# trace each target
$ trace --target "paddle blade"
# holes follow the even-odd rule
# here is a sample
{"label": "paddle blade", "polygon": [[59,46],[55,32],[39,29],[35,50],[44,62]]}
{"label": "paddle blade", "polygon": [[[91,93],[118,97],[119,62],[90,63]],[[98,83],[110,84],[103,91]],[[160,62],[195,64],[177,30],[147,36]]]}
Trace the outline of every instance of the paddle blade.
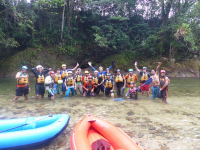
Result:
{"label": "paddle blade", "polygon": [[154,79],[150,78],[141,86],[148,84],[150,84],[153,80]]}
{"label": "paddle blade", "polygon": [[114,100],[115,101],[120,101],[124,99],[124,96],[123,98],[119,98]]}

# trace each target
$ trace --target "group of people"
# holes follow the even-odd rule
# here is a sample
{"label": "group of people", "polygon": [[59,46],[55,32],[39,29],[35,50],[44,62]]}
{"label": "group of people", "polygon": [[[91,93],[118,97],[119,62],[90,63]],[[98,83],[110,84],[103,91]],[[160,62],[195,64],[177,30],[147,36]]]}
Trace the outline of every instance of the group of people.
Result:
{"label": "group of people", "polygon": [[[78,93],[78,92],[84,96],[92,96],[99,95],[101,90],[106,96],[110,96],[114,99],[114,90],[116,90],[117,96],[124,97],[124,93],[126,92],[125,97],[133,99],[137,99],[138,95],[138,92],[142,92],[142,97],[146,91],[147,96],[149,97],[150,86],[152,89],[152,94],[153,98],[157,97],[162,99],[167,104],[167,97],[168,91],[169,79],[166,75],[166,71],[161,69],[160,73],[161,77],[159,79],[159,68],[162,62],[158,62],[158,66],[157,66],[156,70],[151,70],[151,74],[148,73],[146,67],[143,67],[142,70],[138,69],[136,61],[135,64],[135,68],[141,76],[140,81],[140,85],[138,88],[136,87],[138,80],[137,76],[133,73],[133,69],[129,69],[127,75],[123,75],[118,68],[116,75],[111,74],[110,69],[114,66],[111,66],[104,71],[102,66],[99,67],[99,71],[94,68],[89,61],[88,64],[94,72],[93,77],[89,71],[85,71],[83,76],[81,68],[78,68],[79,64],[77,63],[76,67],[72,69],[66,69],[66,64],[62,64],[62,70],[59,68],[57,68],[56,73],[50,68],[43,68],[40,64],[36,67],[31,69],[35,77],[36,82],[35,85],[35,92],[36,94],[35,99],[39,99],[38,98],[40,94],[43,99],[45,92],[45,88],[48,93],[48,97],[54,100],[56,95],[60,94],[62,88],[62,92],[65,97],[68,97],[71,91],[71,95],[74,96],[75,92]],[[15,102],[18,98],[24,94],[26,101],[28,98],[28,94],[30,90],[30,85],[29,76],[26,72],[28,68],[25,66],[23,66],[21,71],[16,74],[17,83],[16,94],[13,102]],[[145,83],[151,78],[152,78],[150,85]],[[73,76],[73,71],[75,72]],[[45,76],[48,74],[47,78]]]}

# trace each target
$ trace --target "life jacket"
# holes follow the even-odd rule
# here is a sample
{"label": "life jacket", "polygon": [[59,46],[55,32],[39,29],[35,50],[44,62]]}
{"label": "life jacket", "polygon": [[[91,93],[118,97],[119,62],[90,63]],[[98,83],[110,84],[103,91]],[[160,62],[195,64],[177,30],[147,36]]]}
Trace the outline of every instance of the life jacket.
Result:
{"label": "life jacket", "polygon": [[82,75],[77,75],[76,78],[76,82],[82,82]]}
{"label": "life jacket", "polygon": [[68,77],[67,80],[67,86],[73,86],[75,84],[74,79],[73,77]]}
{"label": "life jacket", "polygon": [[105,77],[104,74],[100,74],[102,75],[98,74],[100,75],[98,76],[104,80]]}
{"label": "life jacket", "polygon": [[84,76],[83,84],[88,81],[88,77]]}
{"label": "life jacket", "polygon": [[107,87],[105,88],[112,88],[113,86],[112,82],[110,81],[112,80],[106,80],[105,86]]}
{"label": "life jacket", "polygon": [[[162,88],[165,84],[165,78],[168,76],[163,76],[165,77],[161,77],[160,80],[160,87]],[[168,84],[163,90],[167,89],[169,84],[170,84],[170,78]]]}
{"label": "life jacket", "polygon": [[121,74],[116,76],[115,81],[116,83],[121,82],[123,82],[123,78]]}
{"label": "life jacket", "polygon": [[149,79],[148,74],[149,73],[143,73],[141,77],[141,82],[143,83]]}
{"label": "life jacket", "polygon": [[93,89],[92,84],[89,84],[88,82],[87,87],[87,88],[89,91]]}
{"label": "life jacket", "polygon": [[127,84],[129,84],[131,82],[135,82],[135,78],[134,75],[130,76],[131,75],[128,75]]}
{"label": "life jacket", "polygon": [[58,75],[54,77],[55,84],[56,82],[57,84],[58,80],[62,80],[61,75]]}
{"label": "life jacket", "polygon": [[45,81],[44,75],[38,75],[37,82],[39,84],[46,82]]}
{"label": "life jacket", "polygon": [[96,86],[98,83],[98,77],[93,77],[93,82]]}
{"label": "life jacket", "polygon": [[64,78],[68,77],[68,73],[66,69],[65,71],[63,70],[61,75],[62,79],[66,79]]}
{"label": "life jacket", "polygon": [[[27,85],[28,83],[28,78],[26,77],[27,78],[23,78],[17,79],[17,84],[20,85]],[[20,76],[25,76],[28,74],[26,72],[25,75],[22,74],[22,72],[20,72]]]}

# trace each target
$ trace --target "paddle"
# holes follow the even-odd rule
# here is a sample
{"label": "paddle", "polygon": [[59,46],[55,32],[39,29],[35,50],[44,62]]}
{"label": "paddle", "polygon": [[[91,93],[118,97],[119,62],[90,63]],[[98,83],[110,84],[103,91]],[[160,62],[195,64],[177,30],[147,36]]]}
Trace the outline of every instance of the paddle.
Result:
{"label": "paddle", "polygon": [[[153,79],[151,78],[149,78],[141,87],[145,85],[146,84],[150,84],[151,83]],[[125,97],[121,98],[120,98],[113,100],[116,101],[120,101],[124,99]]]}
{"label": "paddle", "polygon": [[36,120],[23,124],[19,126],[8,129],[1,131],[0,132],[1,133],[14,129],[24,126],[37,121],[48,118],[49,117],[53,117],[53,115],[49,115],[49,116]]}

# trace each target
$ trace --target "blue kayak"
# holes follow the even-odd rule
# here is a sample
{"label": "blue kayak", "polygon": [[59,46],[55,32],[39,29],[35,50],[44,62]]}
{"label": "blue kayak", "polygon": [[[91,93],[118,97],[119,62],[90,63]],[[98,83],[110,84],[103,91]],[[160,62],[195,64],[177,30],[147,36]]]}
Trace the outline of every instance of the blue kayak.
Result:
{"label": "blue kayak", "polygon": [[[18,119],[2,120],[0,120],[0,149],[17,149],[19,150],[37,146],[42,145],[49,142],[58,136],[61,132],[65,130],[65,129],[68,125],[70,117],[68,115],[64,114],[60,114],[56,115],[49,116],[31,117]],[[26,124],[28,124],[23,126],[20,125]],[[20,127],[16,128],[17,126],[21,126]],[[11,128],[15,129],[9,130]]]}

